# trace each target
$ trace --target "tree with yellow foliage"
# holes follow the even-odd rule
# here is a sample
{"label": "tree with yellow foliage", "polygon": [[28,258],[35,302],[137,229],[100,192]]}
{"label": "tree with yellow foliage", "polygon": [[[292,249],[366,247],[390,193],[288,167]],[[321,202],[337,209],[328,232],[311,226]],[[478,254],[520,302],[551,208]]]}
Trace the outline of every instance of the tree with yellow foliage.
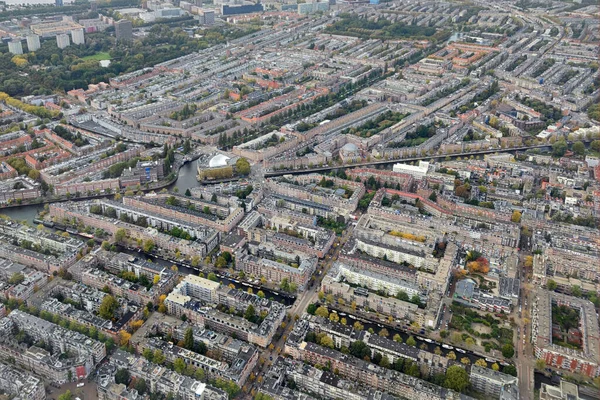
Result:
{"label": "tree with yellow foliage", "polygon": [[119,331],[119,341],[121,346],[127,346],[129,343],[130,338],[131,340],[131,334],[124,330],[120,330],[122,331]]}
{"label": "tree with yellow foliage", "polygon": [[155,285],[159,283],[160,281],[160,277],[159,275],[155,275],[153,279],[153,284]]}
{"label": "tree with yellow foliage", "polygon": [[137,320],[131,323],[131,327],[134,332],[136,331],[143,325],[144,321],[142,320]]}
{"label": "tree with yellow foliage", "polygon": [[534,267],[533,266],[533,256],[526,256],[524,262],[524,266],[528,268]]}
{"label": "tree with yellow foliage", "polygon": [[515,223],[519,223],[521,220],[522,214],[518,210],[514,210],[511,217],[511,221]]}
{"label": "tree with yellow foliage", "polygon": [[483,359],[482,358],[478,359],[475,363],[475,365],[486,368],[487,366],[487,362]]}

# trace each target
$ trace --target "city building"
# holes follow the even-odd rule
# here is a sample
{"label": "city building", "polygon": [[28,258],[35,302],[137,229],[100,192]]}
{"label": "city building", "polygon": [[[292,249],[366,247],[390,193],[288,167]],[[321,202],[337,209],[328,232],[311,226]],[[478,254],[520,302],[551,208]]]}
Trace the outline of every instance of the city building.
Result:
{"label": "city building", "polygon": [[85,41],[84,32],[83,28],[79,28],[71,31],[71,37],[73,44],[77,45],[84,44],[85,44]]}
{"label": "city building", "polygon": [[56,35],[56,37],[57,45],[59,49],[63,49],[69,46],[70,44],[70,40],[69,36],[65,33],[61,34]]}
{"label": "city building", "polygon": [[23,54],[23,51],[22,44],[21,40],[11,40],[8,44],[9,52],[12,54],[19,55]]}
{"label": "city building", "polygon": [[122,19],[114,23],[115,30],[115,34],[117,41],[128,41],[133,39],[133,26],[131,21],[126,19]]}
{"label": "city building", "polygon": [[44,383],[41,379],[18,370],[11,366],[1,363],[0,364],[0,387],[2,391],[11,395],[16,396],[15,398],[21,400],[42,400],[46,399],[46,393]]}
{"label": "city building", "polygon": [[41,47],[39,35],[31,34],[27,36],[27,43],[28,51],[30,52],[34,52],[40,49]]}
{"label": "city building", "polygon": [[552,386],[546,383],[542,383],[540,389],[540,400],[580,400],[578,386],[575,384],[562,379],[560,381],[560,387]]}
{"label": "city building", "polygon": [[479,392],[489,396],[495,399],[500,399],[503,391],[507,392],[506,386],[518,386],[518,379],[512,376],[489,368],[481,367],[477,365],[472,365],[470,373],[471,383],[472,387]]}

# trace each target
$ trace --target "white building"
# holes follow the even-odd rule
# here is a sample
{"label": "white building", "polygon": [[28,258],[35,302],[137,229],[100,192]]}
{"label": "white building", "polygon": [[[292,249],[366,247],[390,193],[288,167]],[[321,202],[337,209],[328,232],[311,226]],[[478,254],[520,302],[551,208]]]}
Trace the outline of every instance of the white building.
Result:
{"label": "white building", "polygon": [[19,55],[23,54],[23,50],[21,41],[19,40],[13,40],[8,43],[9,52],[12,54]]}
{"label": "white building", "polygon": [[412,176],[416,179],[421,179],[426,176],[429,168],[429,162],[419,161],[419,165],[415,166],[407,164],[394,164],[393,168],[393,172],[404,173]]}
{"label": "white building", "polygon": [[33,35],[27,35],[27,44],[28,50],[29,52],[33,52],[38,50],[41,48],[40,39],[38,35],[31,34]]}
{"label": "white building", "polygon": [[84,44],[85,42],[84,32],[82,28],[79,29],[71,30],[71,36],[73,44],[79,45],[80,44]]}
{"label": "white building", "polygon": [[58,48],[63,49],[69,46],[70,44],[70,39],[68,35],[66,34],[60,34],[56,36],[57,44]]}

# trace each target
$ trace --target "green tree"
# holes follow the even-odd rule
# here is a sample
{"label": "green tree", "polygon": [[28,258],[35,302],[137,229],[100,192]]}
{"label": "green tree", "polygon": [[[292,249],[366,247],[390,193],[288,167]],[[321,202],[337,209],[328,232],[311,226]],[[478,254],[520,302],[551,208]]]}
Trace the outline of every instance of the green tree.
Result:
{"label": "green tree", "polygon": [[126,230],[123,228],[119,228],[115,233],[115,241],[117,242],[121,242],[125,239],[126,235]]}
{"label": "green tree", "polygon": [[416,342],[415,338],[412,335],[406,340],[406,344],[413,347],[416,346]]}
{"label": "green tree", "polygon": [[583,156],[585,153],[585,146],[581,141],[577,141],[572,145],[572,149],[575,154],[579,156]]}
{"label": "green tree", "polygon": [[115,375],[115,382],[118,384],[123,384],[127,386],[129,383],[131,378],[128,370],[124,368],[120,368],[122,369],[118,369]]}
{"label": "green tree", "polygon": [[153,250],[155,245],[153,241],[150,239],[146,239],[144,242],[143,247],[143,251],[147,253],[149,253]]}
{"label": "green tree", "polygon": [[145,348],[142,353],[142,356],[148,360],[148,361],[152,362],[153,360],[153,355],[154,355],[151,349],[147,348]]}
{"label": "green tree", "polygon": [[147,386],[146,381],[142,378],[140,378],[136,380],[135,384],[135,388],[141,396],[142,395],[147,392]]}
{"label": "green tree", "polygon": [[567,146],[566,142],[563,137],[561,139],[555,142],[552,146],[552,155],[555,157],[563,157],[567,150]]}
{"label": "green tree", "polygon": [[512,344],[508,343],[504,345],[501,350],[502,351],[502,355],[506,358],[512,358],[514,355],[514,348]]}
{"label": "green tree", "polygon": [[244,318],[248,320],[249,321],[253,321],[256,315],[256,312],[254,306],[251,304],[249,304],[244,314]]}
{"label": "green tree", "polygon": [[215,282],[218,282],[218,278],[217,278],[215,273],[211,272],[207,275],[207,279]]}
{"label": "green tree", "polygon": [[236,172],[241,175],[247,175],[249,174],[251,169],[249,163],[245,158],[241,157],[236,161]]}
{"label": "green tree", "polygon": [[19,272],[14,272],[9,279],[8,283],[14,285],[16,285],[22,283],[25,279],[24,275],[23,274]]}
{"label": "green tree", "polygon": [[165,357],[162,351],[158,349],[156,349],[153,354],[153,362],[157,364],[162,365],[165,361]]}
{"label": "green tree", "polygon": [[183,347],[189,350],[193,350],[194,348],[194,343],[193,330],[190,326],[186,331],[184,337],[184,345]]}
{"label": "green tree", "polygon": [[105,319],[110,320],[115,317],[115,313],[119,306],[118,302],[112,295],[108,295],[103,298],[102,302],[99,307],[99,316]]}
{"label": "green tree", "polygon": [[470,384],[470,379],[468,374],[464,368],[457,365],[453,365],[448,368],[446,372],[446,376],[444,382],[445,387],[460,393],[466,391]]}
{"label": "green tree", "polygon": [[70,390],[67,390],[67,391],[59,396],[58,397],[57,399],[60,400],[73,400],[73,396]]}
{"label": "green tree", "polygon": [[551,291],[554,291],[557,287],[558,286],[556,282],[553,280],[548,280],[547,283],[547,289]]}
{"label": "green tree", "polygon": [[186,367],[186,365],[183,359],[178,357],[178,358],[175,359],[173,363],[173,367],[176,372],[181,374],[182,373],[185,371]]}

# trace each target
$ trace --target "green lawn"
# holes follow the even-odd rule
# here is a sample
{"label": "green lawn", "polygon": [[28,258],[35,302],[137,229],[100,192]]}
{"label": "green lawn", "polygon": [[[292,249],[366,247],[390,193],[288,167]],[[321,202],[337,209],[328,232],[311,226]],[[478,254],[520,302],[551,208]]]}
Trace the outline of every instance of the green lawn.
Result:
{"label": "green lawn", "polygon": [[83,59],[86,60],[95,60],[99,61],[104,60],[110,60],[111,58],[109,53],[105,52],[99,52],[93,55],[84,57]]}

